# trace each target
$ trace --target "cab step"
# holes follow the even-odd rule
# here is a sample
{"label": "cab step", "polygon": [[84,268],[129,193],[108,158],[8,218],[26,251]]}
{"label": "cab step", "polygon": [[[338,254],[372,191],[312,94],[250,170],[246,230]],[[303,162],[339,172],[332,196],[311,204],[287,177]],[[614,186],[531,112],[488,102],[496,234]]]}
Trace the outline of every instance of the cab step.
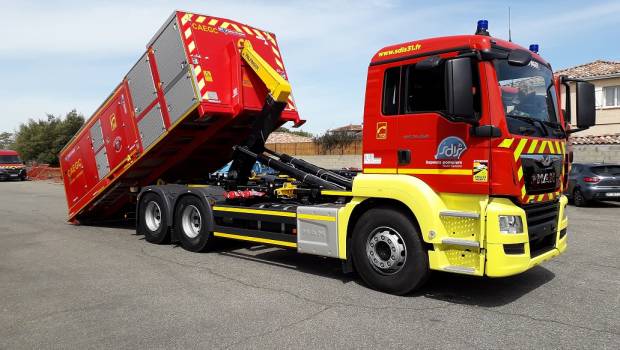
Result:
{"label": "cab step", "polygon": [[480,218],[480,214],[476,212],[460,211],[450,210],[440,211],[439,215],[445,217],[469,218],[479,219]]}
{"label": "cab step", "polygon": [[468,240],[464,239],[452,238],[446,238],[442,240],[442,244],[454,245],[459,246],[469,247],[476,248],[480,248],[480,243],[477,241]]}

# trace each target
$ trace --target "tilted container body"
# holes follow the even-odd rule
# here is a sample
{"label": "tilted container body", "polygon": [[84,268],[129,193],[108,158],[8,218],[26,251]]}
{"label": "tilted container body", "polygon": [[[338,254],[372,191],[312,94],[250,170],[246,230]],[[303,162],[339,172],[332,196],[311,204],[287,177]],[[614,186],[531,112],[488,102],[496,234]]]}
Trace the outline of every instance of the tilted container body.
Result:
{"label": "tilted container body", "polygon": [[[279,48],[274,34],[234,21],[221,18],[175,11],[147,45],[147,49],[112,93],[61,152],[60,159],[71,221],[109,218],[132,200],[131,187],[140,187],[160,181],[168,182],[189,181],[203,177],[230,160],[233,146],[243,141],[263,106],[267,96],[267,89],[241,57],[239,48],[240,40],[249,40],[256,52],[284,78],[288,80]],[[297,124],[302,123],[291,96],[281,117],[281,122],[291,121]]]}

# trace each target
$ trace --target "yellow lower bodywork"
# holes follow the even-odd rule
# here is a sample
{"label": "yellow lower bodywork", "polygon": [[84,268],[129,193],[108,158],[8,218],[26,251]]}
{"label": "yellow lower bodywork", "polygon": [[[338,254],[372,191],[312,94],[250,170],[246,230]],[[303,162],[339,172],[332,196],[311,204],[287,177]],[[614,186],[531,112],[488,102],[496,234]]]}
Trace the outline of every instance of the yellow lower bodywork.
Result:
{"label": "yellow lower bodywork", "polygon": [[[382,199],[398,201],[408,208],[415,217],[419,226],[422,239],[434,247],[428,251],[429,265],[431,269],[472,275],[497,277],[514,275],[529,269],[564,252],[566,248],[566,236],[559,238],[559,232],[567,227],[567,220],[564,213],[567,202],[565,195],[560,197],[560,206],[555,248],[534,258],[530,258],[526,219],[524,211],[508,199],[491,197],[483,195],[436,193],[423,181],[413,176],[398,174],[360,174],[355,177],[352,190],[345,194],[353,198],[339,210],[338,218],[339,258],[348,259],[347,242],[353,212],[358,205],[370,199]],[[518,215],[522,217],[525,232],[517,234],[499,233],[499,214],[504,215]],[[525,254],[505,254],[503,244],[523,243],[525,247]]]}

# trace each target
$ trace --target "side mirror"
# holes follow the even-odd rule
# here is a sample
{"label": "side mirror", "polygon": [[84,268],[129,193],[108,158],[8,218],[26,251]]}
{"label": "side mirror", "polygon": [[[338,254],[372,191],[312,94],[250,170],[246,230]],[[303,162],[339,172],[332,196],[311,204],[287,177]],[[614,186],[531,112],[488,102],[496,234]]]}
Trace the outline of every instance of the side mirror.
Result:
{"label": "side mirror", "polygon": [[447,114],[465,122],[475,124],[477,120],[474,109],[474,101],[472,71],[471,62],[471,58],[467,57],[459,57],[461,58],[450,59],[445,62],[445,72],[446,104]]}
{"label": "side mirror", "polygon": [[584,129],[595,125],[595,89],[593,84],[583,81],[576,81],[576,121],[578,129]]}

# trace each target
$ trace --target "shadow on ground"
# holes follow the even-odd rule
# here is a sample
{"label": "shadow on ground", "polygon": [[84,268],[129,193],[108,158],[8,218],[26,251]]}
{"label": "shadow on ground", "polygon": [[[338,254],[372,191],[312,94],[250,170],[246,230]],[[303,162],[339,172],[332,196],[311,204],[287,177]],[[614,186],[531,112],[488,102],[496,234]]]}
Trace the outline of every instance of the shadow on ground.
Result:
{"label": "shadow on ground", "polygon": [[606,201],[607,202],[599,201],[593,201],[588,203],[585,207],[592,208],[620,208],[620,202],[616,202]]}
{"label": "shadow on ground", "polygon": [[[424,297],[452,303],[485,307],[496,307],[509,304],[515,301],[547,283],[555,277],[554,273],[543,267],[537,266],[519,275],[502,278],[492,278],[469,276],[433,271],[425,286],[420,290],[408,296],[413,298]],[[214,253],[264,264],[298,271],[341,281],[343,284],[352,282],[366,287],[356,273],[342,273],[342,261],[312,255],[300,254],[293,250],[275,248],[270,246],[256,245],[246,242],[230,240],[219,240],[217,246],[210,253]],[[122,222],[110,222],[96,226],[130,230],[135,230],[132,222]],[[603,205],[620,206],[620,204],[603,203]],[[181,248],[178,244],[172,248]],[[137,238],[144,239],[142,235]]]}
{"label": "shadow on ground", "polygon": [[[515,301],[547,283],[555,277],[554,273],[543,267],[538,266],[519,275],[502,278],[492,278],[468,276],[434,271],[425,286],[419,291],[408,296],[413,298],[418,297],[424,297],[453,303],[486,307],[496,307],[509,304]],[[344,274],[340,260],[319,257],[311,255],[299,254],[294,251],[263,246],[251,246],[243,242],[227,241],[219,244],[215,252],[227,256],[254,261],[260,263],[299,271],[323,277],[335,279],[345,283],[353,282],[366,287],[356,273]],[[243,252],[248,249],[250,253]]]}

